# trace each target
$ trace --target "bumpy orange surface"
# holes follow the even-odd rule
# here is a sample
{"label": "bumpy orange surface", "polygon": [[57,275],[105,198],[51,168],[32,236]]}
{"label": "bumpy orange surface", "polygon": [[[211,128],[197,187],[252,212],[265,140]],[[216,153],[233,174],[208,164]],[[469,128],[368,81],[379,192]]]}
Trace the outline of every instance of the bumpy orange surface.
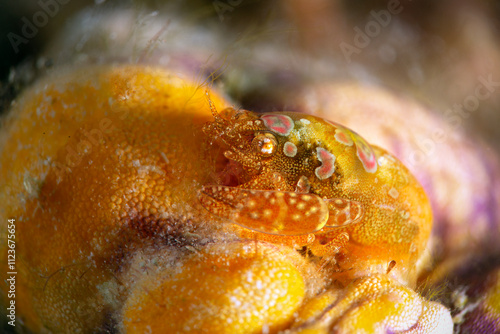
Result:
{"label": "bumpy orange surface", "polygon": [[[85,70],[58,75],[39,84],[25,94],[11,111],[1,138],[1,215],[4,222],[9,218],[16,218],[17,262],[17,314],[25,319],[26,324],[37,331],[43,327],[56,331],[72,332],[82,328],[93,328],[102,321],[106,305],[98,287],[105,282],[116,284],[115,273],[129,253],[150,239],[159,239],[167,234],[174,239],[184,231],[194,232],[204,224],[203,209],[197,210],[196,190],[209,180],[212,172],[206,158],[206,148],[200,144],[201,130],[192,124],[202,124],[211,117],[204,91],[171,74],[158,70],[128,67]],[[217,224],[212,224],[209,231],[217,230]],[[2,251],[6,252],[5,238],[2,242]]]}
{"label": "bumpy orange surface", "polygon": [[[444,308],[421,299],[410,287],[424,258],[424,250],[431,225],[430,212],[425,194],[403,166],[383,150],[372,150],[362,138],[344,128],[312,117],[288,114],[262,116],[257,125],[268,127],[237,136],[241,128],[230,122],[228,132],[214,121],[204,88],[161,69],[120,66],[61,72],[40,82],[23,94],[12,108],[0,136],[0,213],[2,234],[9,218],[16,219],[16,312],[18,320],[34,331],[87,332],[116,328],[124,332],[163,332],[246,333],[275,332],[289,326],[293,332],[351,332],[359,328],[371,333],[389,330],[431,333],[437,327],[444,333],[450,331],[450,316]],[[284,224],[294,221],[294,214],[305,213],[295,199],[316,201],[324,215],[292,233]],[[266,196],[284,200],[280,218],[268,220],[266,208],[254,211],[252,200],[261,204]],[[250,140],[250,148],[228,153],[226,134],[234,134],[240,140]],[[266,168],[258,168],[255,152],[268,154]],[[212,94],[212,109],[223,110],[225,102]],[[312,254],[304,252],[305,259],[291,247],[309,246]],[[302,168],[285,160],[296,156],[304,159]],[[255,213],[265,222],[276,223],[276,229],[260,222],[255,229]],[[3,262],[7,259],[7,241],[0,241]],[[338,278],[345,286],[327,285]],[[293,124],[275,125],[293,118]],[[296,120],[301,122],[301,128],[293,129]],[[3,304],[9,302],[4,289]],[[255,240],[241,240],[241,235]],[[325,257],[319,262],[314,256]]]}
{"label": "bumpy orange surface", "polygon": [[297,262],[305,261],[296,253],[284,250],[285,254],[268,246],[257,247],[252,243],[242,243],[236,242],[224,246],[216,245],[192,255],[183,263],[176,266],[164,268],[162,272],[152,277],[143,278],[130,294],[134,297],[128,299],[123,312],[124,328],[127,333],[144,333],[150,331],[157,333],[202,332],[225,333],[261,333],[264,327],[271,332],[286,328],[293,321],[293,315],[298,309],[305,295],[305,288],[304,276],[288,257],[292,257]]}

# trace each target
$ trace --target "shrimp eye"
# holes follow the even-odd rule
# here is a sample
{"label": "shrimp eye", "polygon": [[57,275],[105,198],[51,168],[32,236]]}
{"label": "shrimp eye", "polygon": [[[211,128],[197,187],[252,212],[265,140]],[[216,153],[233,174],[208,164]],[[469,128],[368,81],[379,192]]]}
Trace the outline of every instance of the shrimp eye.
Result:
{"label": "shrimp eye", "polygon": [[256,135],[252,141],[252,145],[254,149],[257,153],[262,155],[265,156],[273,156],[276,151],[278,144],[276,139],[274,135],[269,133],[265,133],[263,134],[261,133]]}

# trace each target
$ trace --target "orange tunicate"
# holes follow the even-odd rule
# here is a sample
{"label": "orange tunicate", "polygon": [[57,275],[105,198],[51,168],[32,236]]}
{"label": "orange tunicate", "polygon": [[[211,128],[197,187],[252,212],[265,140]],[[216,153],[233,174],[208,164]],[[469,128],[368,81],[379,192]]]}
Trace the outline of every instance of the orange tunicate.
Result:
{"label": "orange tunicate", "polygon": [[[197,203],[197,190],[213,178],[212,147],[205,141],[201,126],[212,118],[204,87],[163,69],[138,66],[107,66],[61,70],[42,79],[18,98],[5,118],[0,136],[0,231],[5,237],[8,219],[15,219],[15,266],[9,271],[16,272],[15,302],[17,325],[23,324],[33,332],[47,331],[73,333],[94,331],[110,327],[109,320],[126,296],[121,286],[120,271],[134,253],[146,246],[186,245],[202,242],[206,243],[220,238],[224,224],[212,224],[213,218]],[[1,266],[7,268],[7,237],[0,239]],[[9,304],[8,287],[4,285],[0,300],[4,306]],[[224,108],[225,102],[214,93],[211,98],[217,108]],[[116,287],[114,295],[108,287]],[[2,280],[7,278],[3,269]]]}
{"label": "orange tunicate", "polygon": [[131,296],[125,304],[122,312],[124,333],[264,333],[274,333],[290,324],[306,293],[306,285],[303,274],[300,269],[305,261],[298,253],[289,248],[278,247],[268,244],[249,242],[234,242],[209,245],[177,265],[165,267],[151,275],[144,275],[131,292]]}

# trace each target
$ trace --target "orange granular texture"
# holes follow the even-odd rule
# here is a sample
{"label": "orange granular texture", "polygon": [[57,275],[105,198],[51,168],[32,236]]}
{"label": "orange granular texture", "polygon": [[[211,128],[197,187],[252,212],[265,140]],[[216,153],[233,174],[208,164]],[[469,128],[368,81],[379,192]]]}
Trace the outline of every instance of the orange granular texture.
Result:
{"label": "orange granular texture", "polygon": [[293,263],[304,261],[296,252],[253,243],[235,242],[234,243],[213,245],[192,256],[175,269],[167,268],[164,271],[137,284],[123,310],[123,330],[127,333],[143,333],[149,331],[155,333],[262,333],[265,327],[268,333],[274,333],[290,324],[305,295],[305,282],[302,274]]}
{"label": "orange granular texture", "polygon": [[[0,136],[0,232],[5,236],[7,218],[16,218],[17,314],[35,333],[44,328],[57,332],[89,331],[105,321],[103,311],[109,309],[103,285],[119,285],[118,270],[128,254],[167,235],[201,230],[208,220],[206,212],[197,206],[196,193],[200,186],[212,180],[210,145],[206,143],[200,126],[212,118],[204,86],[161,69],[129,66],[106,66],[59,72],[40,81],[18,98],[6,118]],[[214,224],[200,233],[207,238],[215,238],[222,224]],[[1,265],[6,266],[7,239],[0,239]],[[224,102],[213,93],[212,99],[217,109],[223,109]],[[9,303],[4,292],[2,303]]]}

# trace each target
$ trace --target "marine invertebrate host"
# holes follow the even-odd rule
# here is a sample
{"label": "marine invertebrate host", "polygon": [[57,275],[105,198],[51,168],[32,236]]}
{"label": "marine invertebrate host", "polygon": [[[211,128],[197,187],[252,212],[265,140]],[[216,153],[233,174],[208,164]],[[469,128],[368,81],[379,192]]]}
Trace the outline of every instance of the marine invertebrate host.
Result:
{"label": "marine invertebrate host", "polygon": [[[295,332],[364,329],[370,333],[383,330],[429,332],[438,329],[451,331],[451,320],[445,307],[423,300],[413,289],[420,266],[425,262],[424,252],[431,227],[431,215],[427,198],[419,185],[402,165],[386,151],[369,145],[360,136],[341,126],[313,116],[289,113],[260,114],[223,108],[229,104],[213,93],[210,109],[203,87],[160,69],[138,66],[103,66],[73,71],[63,70],[43,79],[22,95],[9,114],[0,138],[2,147],[0,163],[11,168],[1,168],[1,219],[16,219],[16,310],[19,321],[32,331],[77,332],[111,329],[126,332],[160,331],[211,332],[275,332],[287,328]],[[206,304],[164,323],[161,314],[172,314],[181,301],[186,308],[197,307],[199,294],[206,296]],[[224,310],[226,325],[213,321],[219,310]],[[302,256],[293,249],[305,246],[313,253]],[[183,298],[174,303],[169,299],[173,290]],[[7,254],[8,246],[4,239],[0,243],[2,254]],[[303,225],[294,220],[295,214],[302,214]],[[140,312],[142,305],[148,305],[149,313]],[[10,302],[4,292],[3,303]],[[199,284],[204,279],[213,283]]]}

